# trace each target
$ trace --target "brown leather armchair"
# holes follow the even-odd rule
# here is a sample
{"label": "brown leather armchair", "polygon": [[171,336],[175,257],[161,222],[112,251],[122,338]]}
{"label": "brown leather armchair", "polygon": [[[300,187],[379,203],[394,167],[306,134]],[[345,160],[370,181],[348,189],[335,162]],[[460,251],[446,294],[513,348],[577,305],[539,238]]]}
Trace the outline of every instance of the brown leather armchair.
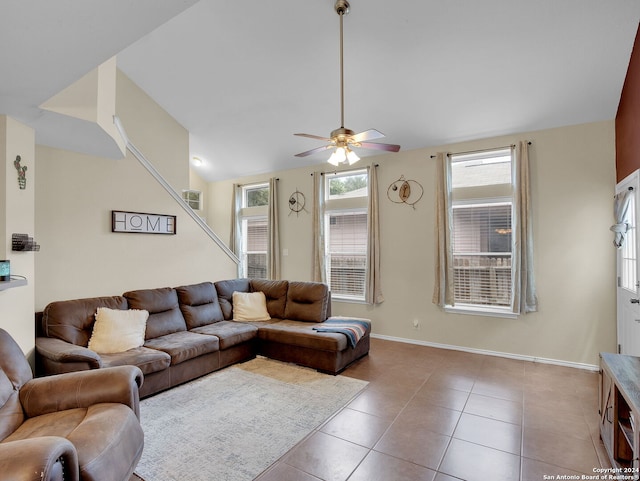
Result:
{"label": "brown leather armchair", "polygon": [[128,481],[142,454],[144,437],[139,421],[139,389],[143,380],[142,371],[133,365],[55,375],[43,378],[33,378],[31,369],[20,348],[7,332],[0,328],[0,480],[21,481],[43,480],[48,481]]}

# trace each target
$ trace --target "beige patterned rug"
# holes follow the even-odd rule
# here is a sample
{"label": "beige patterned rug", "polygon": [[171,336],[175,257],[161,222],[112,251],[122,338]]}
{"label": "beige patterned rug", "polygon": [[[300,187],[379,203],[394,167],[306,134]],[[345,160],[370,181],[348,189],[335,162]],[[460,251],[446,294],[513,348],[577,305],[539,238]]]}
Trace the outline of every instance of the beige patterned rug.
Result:
{"label": "beige patterned rug", "polygon": [[248,362],[230,367],[141,401],[141,420],[145,435],[145,448],[135,473],[146,481],[248,481],[253,479],[338,410],[345,405],[366,386],[367,382],[342,376],[325,375],[310,369],[259,357]]}

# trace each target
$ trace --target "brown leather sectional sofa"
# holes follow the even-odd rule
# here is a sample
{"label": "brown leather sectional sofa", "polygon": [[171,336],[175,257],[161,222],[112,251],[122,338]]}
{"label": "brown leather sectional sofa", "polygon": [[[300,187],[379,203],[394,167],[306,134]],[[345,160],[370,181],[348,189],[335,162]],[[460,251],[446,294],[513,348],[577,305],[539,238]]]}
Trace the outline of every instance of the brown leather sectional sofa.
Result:
{"label": "brown leather sectional sofa", "polygon": [[[144,383],[140,389],[140,396],[144,397],[238,362],[253,358],[258,354],[336,374],[352,362],[369,353],[370,327],[355,347],[349,347],[345,334],[314,331],[313,327],[330,316],[330,293],[326,285],[322,283],[233,279],[213,283],[209,282],[173,288],[162,288],[131,291],[119,296],[101,297],[51,302],[38,317],[38,336],[36,340],[36,373],[43,375],[124,365],[137,365],[144,373]],[[117,309],[143,309],[149,311],[144,346],[113,354],[99,354],[86,348],[92,333],[95,313],[98,307]],[[271,320],[254,322],[234,322],[232,296],[236,292],[264,292]]]}

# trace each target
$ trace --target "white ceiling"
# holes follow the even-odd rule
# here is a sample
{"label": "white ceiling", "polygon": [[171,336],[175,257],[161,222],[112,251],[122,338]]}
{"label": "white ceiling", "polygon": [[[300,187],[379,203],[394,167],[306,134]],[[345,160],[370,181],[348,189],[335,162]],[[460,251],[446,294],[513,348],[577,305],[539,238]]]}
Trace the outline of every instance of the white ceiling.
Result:
{"label": "white ceiling", "polygon": [[[211,181],[326,162],[327,152],[300,159],[293,154],[323,145],[320,141],[292,136],[296,131],[326,136],[340,125],[338,41],[339,21],[331,0],[300,0],[282,4],[260,0],[201,0],[189,8],[195,1],[145,0],[115,2],[104,0],[42,0],[23,2],[0,0],[0,66],[0,110],[32,125],[42,113],[35,107],[117,52],[118,66],[190,132],[191,154],[205,160],[198,172]],[[387,135],[383,142],[400,144],[404,150],[441,145],[458,141],[614,118],[640,17],[639,0],[385,0],[351,0],[351,13],[345,17],[345,126],[357,132],[374,127]],[[37,132],[38,139],[47,139],[47,132]],[[359,155],[375,152],[360,150]]]}

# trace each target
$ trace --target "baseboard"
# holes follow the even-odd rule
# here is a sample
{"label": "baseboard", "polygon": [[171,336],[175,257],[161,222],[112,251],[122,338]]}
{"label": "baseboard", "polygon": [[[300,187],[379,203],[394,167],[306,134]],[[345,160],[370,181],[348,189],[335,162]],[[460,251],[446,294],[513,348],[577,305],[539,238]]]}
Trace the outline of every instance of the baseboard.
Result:
{"label": "baseboard", "polygon": [[370,337],[374,338],[424,346],[436,348],[453,350],[505,358],[562,366],[597,372],[600,366],[589,364],[531,356],[479,349],[453,345],[443,344],[426,341],[416,340],[372,333]]}

